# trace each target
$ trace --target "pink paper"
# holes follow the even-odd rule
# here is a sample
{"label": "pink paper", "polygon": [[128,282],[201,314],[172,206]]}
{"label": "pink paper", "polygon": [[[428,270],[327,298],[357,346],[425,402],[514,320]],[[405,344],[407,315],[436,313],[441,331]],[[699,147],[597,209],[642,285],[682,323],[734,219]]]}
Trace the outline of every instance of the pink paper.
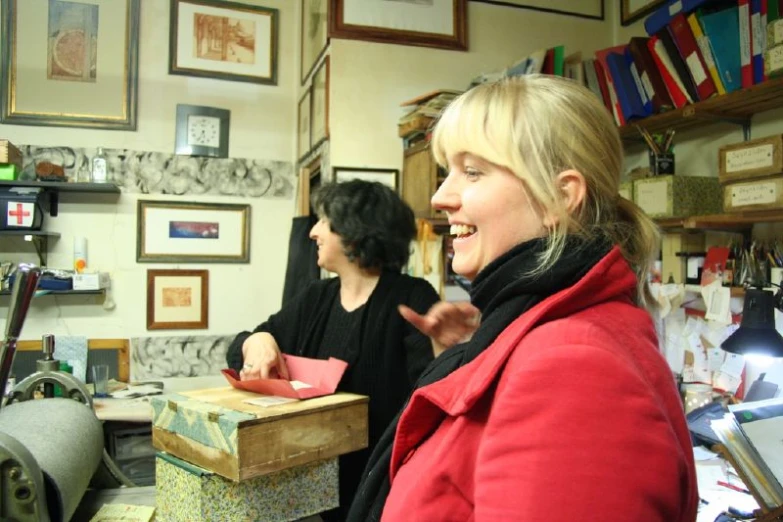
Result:
{"label": "pink paper", "polygon": [[[293,356],[283,354],[284,359],[289,372],[290,381],[283,379],[260,379],[245,381],[241,381],[237,372],[231,369],[225,369],[221,371],[233,388],[260,394],[303,399],[333,394],[347,367],[347,362],[333,358],[324,360]],[[297,381],[305,383],[311,386],[297,389],[290,382]]]}

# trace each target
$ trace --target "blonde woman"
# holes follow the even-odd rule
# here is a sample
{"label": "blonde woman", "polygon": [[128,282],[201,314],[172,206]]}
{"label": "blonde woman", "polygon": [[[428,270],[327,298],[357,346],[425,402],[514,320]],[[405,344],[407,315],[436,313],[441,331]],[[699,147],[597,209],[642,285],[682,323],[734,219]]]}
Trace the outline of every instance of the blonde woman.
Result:
{"label": "blonde woman", "polygon": [[[647,273],[658,242],[657,227],[630,201],[617,197],[623,147],[609,112],[593,94],[570,80],[551,76],[526,76],[479,86],[462,95],[445,111],[434,132],[432,146],[435,157],[450,173],[431,200],[434,207],[447,212],[454,240],[453,270],[472,280],[471,302],[481,310],[482,322],[470,340],[449,349],[424,372],[406,405],[376,446],[347,520],[351,521],[508,521],[571,522],[578,520],[693,522],[697,508],[697,489],[690,437],[673,377],[659,351],[655,331],[648,310]],[[427,315],[404,309],[404,316],[426,334],[433,323]]]}

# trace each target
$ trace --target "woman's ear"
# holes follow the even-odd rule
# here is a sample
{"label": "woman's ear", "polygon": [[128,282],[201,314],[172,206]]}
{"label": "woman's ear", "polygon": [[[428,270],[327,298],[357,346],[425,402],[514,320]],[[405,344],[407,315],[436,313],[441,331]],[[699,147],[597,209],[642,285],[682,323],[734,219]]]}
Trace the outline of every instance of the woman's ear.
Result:
{"label": "woman's ear", "polygon": [[562,195],[564,204],[569,214],[573,214],[585,201],[587,190],[586,181],[583,175],[577,171],[572,169],[561,172],[557,177],[556,182],[558,187]]}

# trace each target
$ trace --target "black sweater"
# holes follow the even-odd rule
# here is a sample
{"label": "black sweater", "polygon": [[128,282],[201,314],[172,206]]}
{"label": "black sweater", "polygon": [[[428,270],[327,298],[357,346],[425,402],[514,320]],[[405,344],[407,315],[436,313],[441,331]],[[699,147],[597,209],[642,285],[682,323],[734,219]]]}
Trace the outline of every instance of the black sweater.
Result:
{"label": "black sweater", "polygon": [[[422,279],[387,271],[382,274],[376,287],[361,312],[359,328],[351,328],[352,333],[345,341],[345,345],[334,350],[350,364],[337,390],[369,396],[369,448],[346,456],[340,462],[341,506],[344,510],[349,506],[367,459],[381,434],[403,405],[420,373],[433,358],[431,341],[401,317],[397,310],[398,304],[405,304],[420,313],[426,312],[440,298],[432,286]],[[279,311],[252,332],[268,332],[272,335],[283,353],[314,358],[328,358],[330,354],[321,349],[322,340],[330,327],[329,315],[339,298],[340,282],[338,278],[313,282]],[[232,342],[227,351],[227,364],[238,372],[243,364],[242,345],[251,332],[241,332]]]}

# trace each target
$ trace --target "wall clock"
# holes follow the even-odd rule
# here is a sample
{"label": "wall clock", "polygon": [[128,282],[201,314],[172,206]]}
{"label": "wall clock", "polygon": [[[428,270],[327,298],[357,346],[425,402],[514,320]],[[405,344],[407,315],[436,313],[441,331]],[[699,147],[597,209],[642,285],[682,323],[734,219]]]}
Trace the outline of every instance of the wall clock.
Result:
{"label": "wall clock", "polygon": [[230,110],[202,106],[179,104],[177,105],[175,154],[181,155],[200,156],[220,158],[228,158],[230,115]]}

